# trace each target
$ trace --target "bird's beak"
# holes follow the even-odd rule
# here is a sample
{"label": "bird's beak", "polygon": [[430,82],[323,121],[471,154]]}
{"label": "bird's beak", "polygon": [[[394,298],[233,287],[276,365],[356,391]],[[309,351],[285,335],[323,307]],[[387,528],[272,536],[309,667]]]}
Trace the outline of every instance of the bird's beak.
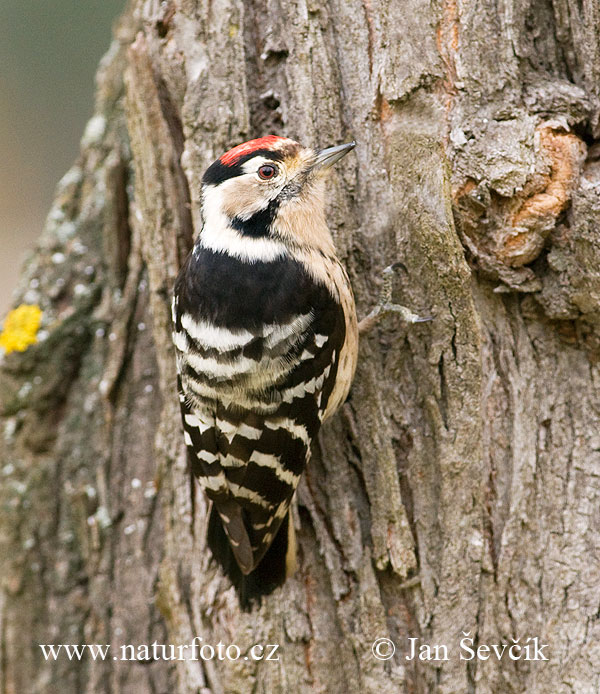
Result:
{"label": "bird's beak", "polygon": [[314,171],[327,169],[337,162],[356,146],[356,142],[352,140],[352,142],[339,145],[320,150],[317,154],[315,162],[310,169]]}

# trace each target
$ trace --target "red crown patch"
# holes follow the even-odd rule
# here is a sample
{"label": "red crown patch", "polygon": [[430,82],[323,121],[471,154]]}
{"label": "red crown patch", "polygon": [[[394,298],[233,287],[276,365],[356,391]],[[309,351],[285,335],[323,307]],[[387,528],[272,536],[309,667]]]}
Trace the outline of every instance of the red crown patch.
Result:
{"label": "red crown patch", "polygon": [[269,135],[264,137],[251,140],[236,146],[221,156],[220,160],[222,164],[229,166],[233,165],[243,156],[257,150],[264,149],[268,149],[278,142],[287,139],[282,137],[273,135]]}

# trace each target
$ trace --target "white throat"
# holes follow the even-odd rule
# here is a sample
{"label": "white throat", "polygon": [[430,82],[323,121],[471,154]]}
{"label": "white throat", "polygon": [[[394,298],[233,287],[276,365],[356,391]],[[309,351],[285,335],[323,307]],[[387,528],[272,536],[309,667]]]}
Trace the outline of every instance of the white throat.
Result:
{"label": "white throat", "polygon": [[222,212],[220,194],[217,187],[209,186],[204,189],[203,200],[203,212],[204,224],[197,242],[200,246],[214,251],[227,254],[247,262],[270,262],[285,255],[287,251],[285,245],[279,241],[273,239],[244,236],[238,231],[230,226],[229,218]]}

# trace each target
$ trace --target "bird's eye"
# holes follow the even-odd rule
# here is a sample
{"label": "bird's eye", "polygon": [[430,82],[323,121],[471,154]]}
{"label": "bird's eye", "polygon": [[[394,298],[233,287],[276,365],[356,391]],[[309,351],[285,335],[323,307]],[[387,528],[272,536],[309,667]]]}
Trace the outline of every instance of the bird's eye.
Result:
{"label": "bird's eye", "polygon": [[258,170],[258,174],[261,179],[265,180],[272,179],[276,175],[277,171],[276,167],[271,165],[262,165]]}

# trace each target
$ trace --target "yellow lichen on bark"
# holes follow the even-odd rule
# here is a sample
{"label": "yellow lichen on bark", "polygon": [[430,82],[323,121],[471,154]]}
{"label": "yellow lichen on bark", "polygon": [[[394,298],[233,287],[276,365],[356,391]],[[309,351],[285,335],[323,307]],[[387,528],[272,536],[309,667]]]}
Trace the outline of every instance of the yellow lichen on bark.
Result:
{"label": "yellow lichen on bark", "polygon": [[42,312],[38,305],[34,305],[22,304],[15,309],[9,312],[4,322],[3,330],[0,334],[0,346],[6,354],[16,351],[23,352],[31,345],[37,343],[37,335],[41,322]]}

